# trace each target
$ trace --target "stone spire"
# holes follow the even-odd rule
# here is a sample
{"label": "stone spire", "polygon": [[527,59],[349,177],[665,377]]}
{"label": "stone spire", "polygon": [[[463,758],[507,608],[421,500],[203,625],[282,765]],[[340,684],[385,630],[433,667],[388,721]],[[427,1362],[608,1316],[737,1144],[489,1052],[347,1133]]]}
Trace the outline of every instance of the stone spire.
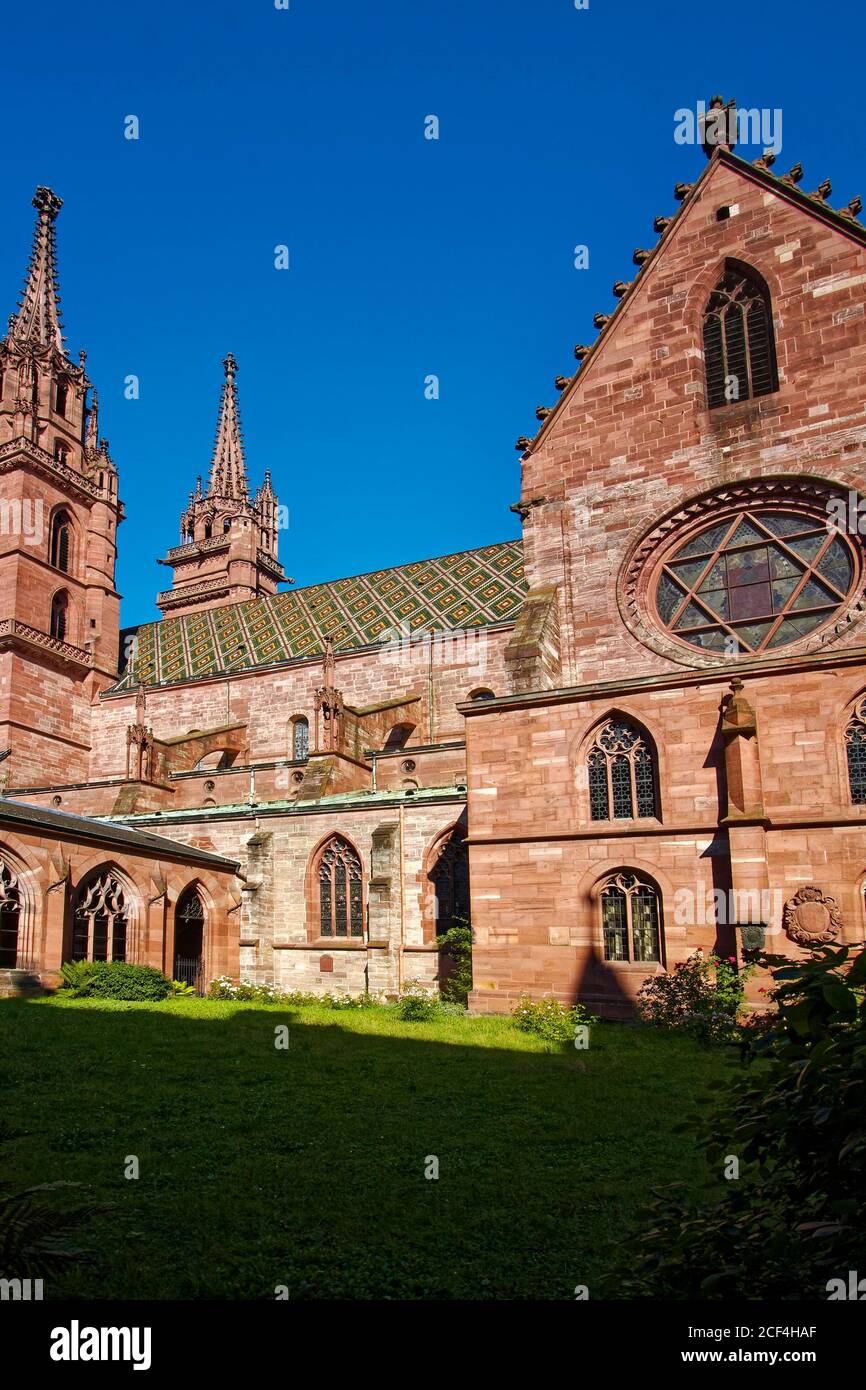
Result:
{"label": "stone spire", "polygon": [[215,444],[211,468],[208,496],[212,498],[226,498],[245,503],[249,501],[248,488],[244,461],[235,378],[237,371],[237,362],[230,352],[224,360],[225,381],[223,386]]}
{"label": "stone spire", "polygon": [[10,319],[10,337],[20,344],[28,343],[37,348],[56,348],[59,353],[64,354],[62,328],[60,320],[56,262],[55,222],[63,202],[50,188],[38,187],[32,202],[38,213],[28,271],[17,314]]}
{"label": "stone spire", "polygon": [[180,519],[181,545],[172,548],[161,562],[175,570],[171,589],[158,594],[157,602],[164,614],[188,613],[277,593],[277,586],[287,579],[277,557],[281,514],[268,471],[254,498],[250,494],[245,465],[236,390],[237,362],[231,353],[224,360],[225,377],[207,493],[199,476]]}

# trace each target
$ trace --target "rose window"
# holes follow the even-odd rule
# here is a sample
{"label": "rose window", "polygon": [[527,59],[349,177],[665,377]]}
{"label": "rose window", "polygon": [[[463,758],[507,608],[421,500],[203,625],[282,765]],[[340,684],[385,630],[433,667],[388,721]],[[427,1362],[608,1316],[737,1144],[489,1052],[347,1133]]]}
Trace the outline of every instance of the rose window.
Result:
{"label": "rose window", "polygon": [[656,609],[667,630],[675,637],[694,646],[718,652],[753,654],[772,651],[803,638],[830,620],[847,602],[855,577],[854,555],[847,540],[822,520],[792,511],[751,510],[710,525],[675,551],[662,567],[656,589]]}

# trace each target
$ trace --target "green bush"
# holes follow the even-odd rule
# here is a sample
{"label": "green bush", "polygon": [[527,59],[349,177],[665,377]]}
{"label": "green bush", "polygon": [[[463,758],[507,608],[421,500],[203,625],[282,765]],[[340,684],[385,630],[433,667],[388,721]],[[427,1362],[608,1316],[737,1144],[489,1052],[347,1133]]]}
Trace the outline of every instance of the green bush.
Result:
{"label": "green bush", "polygon": [[514,1022],[520,1031],[534,1034],[549,1042],[556,1043],[572,1042],[575,1038],[577,1028],[597,1022],[597,1018],[588,1014],[582,1005],[578,1004],[568,1007],[553,998],[537,1000],[527,996],[521,996],[513,1014]]}
{"label": "green bush", "polygon": [[142,1001],[153,1001],[165,999],[172,992],[172,982],[158,970],[153,967],[122,962],[81,961],[66,963],[61,967],[62,985],[73,997]]}
{"label": "green bush", "polygon": [[447,968],[441,971],[440,993],[444,1000],[465,1005],[473,984],[472,967],[472,932],[469,923],[460,919],[458,925],[451,927],[448,931],[437,937],[437,943],[441,957],[445,957],[448,964]]}
{"label": "green bush", "polygon": [[670,1299],[702,1297],[722,1299],[827,1299],[831,1279],[847,1280],[848,1270],[862,1270],[866,1229],[866,948],[821,946],[799,963],[780,956],[765,956],[760,963],[773,971],[776,1028],[741,1035],[747,1058],[743,1073],[716,1095],[717,1107],[686,1124],[695,1132],[715,1174],[721,1176],[731,1155],[740,1161],[739,1177],[725,1182],[721,1200],[701,1205],[686,1204],[677,1188],[657,1193],[647,1233],[623,1247],[624,1272],[609,1286],[608,1297]]}
{"label": "green bush", "polygon": [[728,1041],[735,1035],[738,1017],[742,1004],[745,982],[754,967],[737,972],[735,958],[724,959],[711,954],[709,958],[695,957],[676,965],[673,970],[647,979],[640,988],[636,1002],[637,1015],[645,1023],[654,1027],[685,1031],[705,1044],[716,1041]]}
{"label": "green bush", "polygon": [[400,1018],[405,1021],[419,1022],[428,1021],[436,1017],[439,1011],[439,1000],[437,995],[429,993],[421,988],[410,985],[397,1003],[397,1011]]}

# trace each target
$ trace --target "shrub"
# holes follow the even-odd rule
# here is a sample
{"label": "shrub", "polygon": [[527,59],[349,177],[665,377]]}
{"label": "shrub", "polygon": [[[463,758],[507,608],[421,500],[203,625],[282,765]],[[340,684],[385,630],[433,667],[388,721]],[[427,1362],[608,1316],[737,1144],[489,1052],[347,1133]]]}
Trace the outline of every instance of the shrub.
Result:
{"label": "shrub", "polygon": [[246,981],[236,982],[227,976],[221,976],[211,981],[208,992],[208,998],[236,1002],[251,1002],[281,1005],[287,1007],[310,1007],[315,1006],[336,1009],[353,1009],[373,1007],[385,1001],[367,993],[352,995],[326,992],[321,994],[302,991],[281,991],[274,985],[255,985]]}
{"label": "shrub", "polygon": [[73,997],[142,1001],[163,1000],[171,992],[172,982],[154,967],[123,962],[83,961],[67,963],[61,967],[62,988],[68,990]]}
{"label": "shrub", "polygon": [[734,957],[725,959],[712,955],[708,958],[695,957],[676,965],[673,970],[647,979],[640,988],[636,1002],[638,1015],[644,1023],[654,1027],[686,1031],[703,1043],[729,1040],[734,1036],[743,997],[745,980],[752,971],[750,966],[738,974]]}
{"label": "shrub", "polygon": [[170,989],[169,993],[174,997],[185,997],[194,995],[195,991],[194,987],[188,983],[172,979],[170,982]]}
{"label": "shrub", "polygon": [[472,987],[472,932],[468,922],[460,919],[458,924],[436,938],[441,957],[445,957],[440,966],[440,993],[444,1000],[465,1005]]}
{"label": "shrub", "polygon": [[440,1001],[438,995],[427,991],[415,982],[409,982],[406,986],[402,995],[396,1005],[398,1014],[402,1021],[423,1022],[435,1018],[440,1011]]}
{"label": "shrub", "polygon": [[866,948],[821,946],[799,963],[780,956],[765,956],[760,963],[773,971],[776,1028],[744,1039],[749,1060],[742,1073],[727,1086],[715,1111],[689,1122],[714,1170],[721,1175],[728,1154],[739,1157],[739,1180],[725,1183],[720,1201],[689,1205],[676,1189],[657,1195],[648,1232],[635,1244],[633,1235],[623,1249],[625,1272],[616,1282],[615,1297],[692,1298],[698,1289],[705,1298],[788,1299],[827,1298],[831,1279],[847,1279],[847,1271],[862,1268],[866,1231]]}
{"label": "shrub", "polygon": [[597,1018],[588,1014],[582,1005],[565,1006],[554,998],[534,999],[528,996],[521,996],[513,1014],[514,1022],[519,1030],[536,1035],[551,1043],[566,1043],[574,1040],[577,1028],[597,1022]]}

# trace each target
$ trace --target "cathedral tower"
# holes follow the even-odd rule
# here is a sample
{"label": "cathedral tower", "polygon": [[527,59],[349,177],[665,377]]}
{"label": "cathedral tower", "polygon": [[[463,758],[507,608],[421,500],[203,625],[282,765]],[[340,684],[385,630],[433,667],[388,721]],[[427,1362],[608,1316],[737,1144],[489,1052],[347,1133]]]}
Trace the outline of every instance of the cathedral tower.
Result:
{"label": "cathedral tower", "polygon": [[208,488],[204,494],[200,478],[180,521],[181,541],[160,563],[174,568],[173,588],[158,595],[157,602],[164,615],[190,613],[275,593],[285,574],[277,559],[278,541],[278,506],[268,471],[254,498],[250,497],[245,467],[236,386],[237,363],[230,353],[223,362],[225,373]]}
{"label": "cathedral tower", "polygon": [[55,223],[62,203],[50,189],[39,187],[32,201],[37,213],[32,252],[20,304],[0,345],[0,740],[12,753],[9,780],[16,786],[76,780],[87,773],[90,704],[96,693],[117,678],[120,598],[115,588],[116,532],[123,513],[107,442],[99,438],[96,395],[86,373],[84,351],[75,365],[66,352],[60,319],[56,261]]}

